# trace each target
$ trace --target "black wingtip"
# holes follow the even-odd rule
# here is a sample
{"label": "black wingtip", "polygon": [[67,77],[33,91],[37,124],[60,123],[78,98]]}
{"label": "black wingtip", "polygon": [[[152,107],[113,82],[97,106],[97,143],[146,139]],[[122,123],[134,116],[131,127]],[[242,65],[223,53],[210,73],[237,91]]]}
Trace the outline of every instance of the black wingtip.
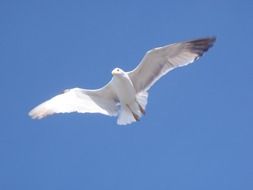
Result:
{"label": "black wingtip", "polygon": [[198,54],[198,57],[197,58],[203,55],[204,53],[205,52],[214,45],[215,41],[216,41],[216,37],[214,36],[211,37],[201,38],[193,40],[187,42],[188,46],[189,49],[194,53]]}

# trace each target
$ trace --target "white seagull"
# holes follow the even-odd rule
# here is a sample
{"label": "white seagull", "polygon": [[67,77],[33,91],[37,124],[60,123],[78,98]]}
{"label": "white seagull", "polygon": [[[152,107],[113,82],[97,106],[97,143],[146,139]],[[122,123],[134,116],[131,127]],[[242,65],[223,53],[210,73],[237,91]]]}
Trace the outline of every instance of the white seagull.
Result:
{"label": "white seagull", "polygon": [[155,82],[170,71],[175,68],[187,65],[193,62],[203,55],[214,43],[216,39],[215,37],[208,37],[189,41],[181,42],[152,49],[146,53],[138,66],[133,70],[129,72],[126,72],[119,68],[115,68],[112,72],[112,77],[111,81],[101,88],[92,90],[79,88],[74,88],[65,90],[64,93],[58,95],[42,103],[30,111],[29,114],[33,119],[40,119],[56,113],[68,113],[72,112],[87,113],[99,113],[110,116],[118,116],[117,124],[124,125],[137,121],[144,115],[148,97],[148,91]]}

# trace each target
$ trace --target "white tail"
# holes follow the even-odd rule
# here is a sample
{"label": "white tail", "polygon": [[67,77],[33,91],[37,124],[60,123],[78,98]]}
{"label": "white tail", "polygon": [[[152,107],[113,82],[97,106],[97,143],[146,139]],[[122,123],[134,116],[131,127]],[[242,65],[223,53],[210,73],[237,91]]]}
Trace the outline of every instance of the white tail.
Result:
{"label": "white tail", "polygon": [[143,92],[138,93],[136,97],[137,101],[144,110],[145,110],[147,104],[148,98],[148,92],[143,91]]}
{"label": "white tail", "polygon": [[134,118],[132,113],[129,108],[125,106],[121,106],[121,109],[118,117],[117,124],[120,125],[124,125],[129,124],[136,121],[135,118]]}
{"label": "white tail", "polygon": [[[129,124],[138,120],[142,116],[145,111],[146,105],[147,105],[148,93],[146,92],[141,92],[137,94],[136,97],[137,102],[135,102],[130,105],[126,106],[127,105],[121,106],[121,107],[118,118],[117,123],[118,124],[120,125],[124,125]],[[141,106],[141,108],[138,107]],[[144,110],[139,110],[142,109]]]}

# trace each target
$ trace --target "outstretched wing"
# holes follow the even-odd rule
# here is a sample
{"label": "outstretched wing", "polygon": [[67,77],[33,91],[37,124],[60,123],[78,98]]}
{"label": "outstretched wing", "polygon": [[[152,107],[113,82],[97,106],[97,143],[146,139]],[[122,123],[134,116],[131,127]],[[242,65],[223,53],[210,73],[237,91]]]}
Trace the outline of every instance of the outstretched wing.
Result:
{"label": "outstretched wing", "polygon": [[129,76],[132,81],[135,88],[137,92],[143,91],[147,91],[154,83],[164,75],[173,69],[179,67],[187,65],[195,61],[196,60],[213,45],[216,39],[215,37],[208,37],[210,38],[205,38],[173,44],[162,47],[156,48],[151,50],[146,53],[141,62],[136,68],[128,73]]}
{"label": "outstretched wing", "polygon": [[49,115],[57,113],[68,113],[72,112],[87,113],[99,113],[104,114],[110,116],[116,116],[118,112],[118,100],[116,96],[112,90],[109,82],[107,85],[100,89],[95,90],[91,90],[76,88],[65,90],[63,94],[60,94],[44,102],[33,109],[28,114],[34,119],[40,119]]}

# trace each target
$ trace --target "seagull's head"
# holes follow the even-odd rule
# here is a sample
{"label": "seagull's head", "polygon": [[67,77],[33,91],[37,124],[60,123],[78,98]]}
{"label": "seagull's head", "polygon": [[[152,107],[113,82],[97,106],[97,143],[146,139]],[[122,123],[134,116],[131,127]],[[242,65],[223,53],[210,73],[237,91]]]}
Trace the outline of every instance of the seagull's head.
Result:
{"label": "seagull's head", "polygon": [[112,75],[116,76],[123,75],[124,75],[125,72],[121,69],[119,68],[115,68],[114,70],[113,68]]}

